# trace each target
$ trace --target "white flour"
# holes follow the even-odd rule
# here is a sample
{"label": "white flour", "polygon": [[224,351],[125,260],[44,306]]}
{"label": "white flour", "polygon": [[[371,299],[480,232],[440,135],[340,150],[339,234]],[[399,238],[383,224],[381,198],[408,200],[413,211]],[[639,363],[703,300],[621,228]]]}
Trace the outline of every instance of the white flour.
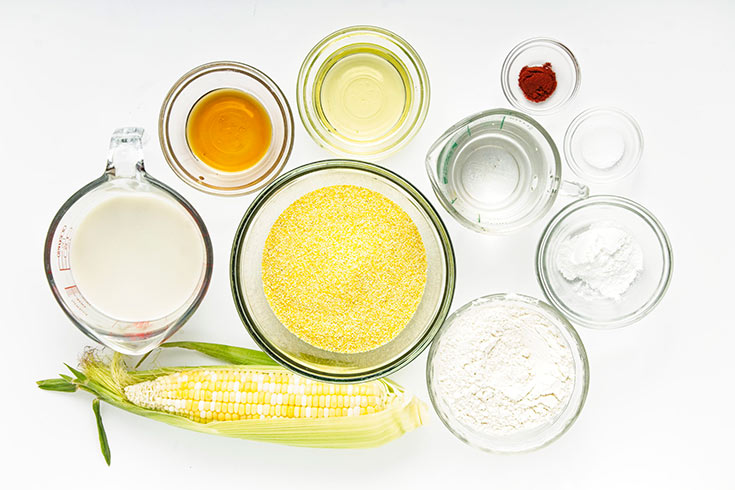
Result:
{"label": "white flour", "polygon": [[586,299],[601,298],[620,300],[623,294],[629,289],[643,269],[643,255],[641,247],[630,234],[612,224],[598,223],[591,226],[583,232],[567,238],[560,244],[556,261],[559,272],[569,281],[575,281],[576,292]]}
{"label": "white flour", "polygon": [[550,423],[565,408],[573,390],[575,374],[571,350],[556,325],[546,318],[523,305],[480,303],[473,306],[446,331],[436,354],[434,368],[437,392],[456,415],[458,420],[480,432],[497,436],[535,428]]}

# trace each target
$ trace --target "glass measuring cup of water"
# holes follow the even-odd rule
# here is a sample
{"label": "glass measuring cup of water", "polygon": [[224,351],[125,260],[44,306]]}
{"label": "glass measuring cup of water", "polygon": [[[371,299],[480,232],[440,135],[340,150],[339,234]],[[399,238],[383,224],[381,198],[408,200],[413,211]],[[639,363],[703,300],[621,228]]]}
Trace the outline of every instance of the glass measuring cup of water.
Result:
{"label": "glass measuring cup of water", "polygon": [[559,192],[579,198],[587,197],[590,191],[585,185],[561,180],[561,160],[556,146],[548,133],[533,119],[522,113],[505,109],[495,109],[473,115],[452,126],[431,146],[426,158],[426,168],[435,193],[446,210],[464,226],[479,232],[494,234],[505,234],[515,232],[543,216],[551,208]]}
{"label": "glass measuring cup of water", "polygon": [[[135,355],[150,351],[178,330],[198,307],[208,288],[212,272],[213,250],[207,230],[197,211],[177,192],[147,174],[144,167],[141,128],[121,128],[113,133],[106,167],[103,175],[82,188],[68,199],[54,217],[47,235],[44,248],[44,265],[47,278],[55,299],[74,324],[89,337],[121,353]],[[181,264],[186,271],[186,287],[179,292],[178,284],[170,284],[175,295],[158,294],[155,289],[159,284],[150,278],[167,281],[166,270],[175,270],[179,266],[172,257],[180,257],[182,253],[194,258],[193,265]],[[187,233],[175,235],[179,223]],[[166,249],[153,250],[163,243]],[[188,243],[178,244],[176,238]]]}

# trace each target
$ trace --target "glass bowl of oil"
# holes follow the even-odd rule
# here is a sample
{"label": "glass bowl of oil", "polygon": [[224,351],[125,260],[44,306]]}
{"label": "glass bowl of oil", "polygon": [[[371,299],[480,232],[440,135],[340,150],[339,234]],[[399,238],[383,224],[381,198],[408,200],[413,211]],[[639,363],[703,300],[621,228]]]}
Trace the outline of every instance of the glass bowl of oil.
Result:
{"label": "glass bowl of oil", "polygon": [[289,104],[279,87],[267,75],[252,67],[238,62],[224,61],[204,64],[186,73],[173,85],[162,105],[159,121],[159,138],[164,155],[169,165],[184,182],[204,192],[220,195],[241,195],[258,191],[278,176],[290,155],[294,139],[293,117]]}
{"label": "glass bowl of oil", "polygon": [[341,156],[367,158],[371,160],[383,159],[409,142],[421,128],[428,111],[430,92],[428,75],[420,56],[405,40],[388,30],[371,26],[353,26],[336,31],[320,41],[309,53],[301,66],[297,83],[297,103],[300,116],[308,132],[317,143]]}

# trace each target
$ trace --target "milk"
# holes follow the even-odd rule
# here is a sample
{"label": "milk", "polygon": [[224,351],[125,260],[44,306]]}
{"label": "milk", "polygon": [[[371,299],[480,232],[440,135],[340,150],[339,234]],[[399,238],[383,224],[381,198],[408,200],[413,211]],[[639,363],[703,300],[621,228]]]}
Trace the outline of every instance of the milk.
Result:
{"label": "milk", "polygon": [[71,270],[80,292],[93,307],[113,318],[122,321],[150,321],[164,317],[180,308],[195,292],[204,270],[205,258],[204,242],[196,224],[181,206],[163,197],[148,193],[119,193],[109,197],[91,210],[74,232],[71,248]]}

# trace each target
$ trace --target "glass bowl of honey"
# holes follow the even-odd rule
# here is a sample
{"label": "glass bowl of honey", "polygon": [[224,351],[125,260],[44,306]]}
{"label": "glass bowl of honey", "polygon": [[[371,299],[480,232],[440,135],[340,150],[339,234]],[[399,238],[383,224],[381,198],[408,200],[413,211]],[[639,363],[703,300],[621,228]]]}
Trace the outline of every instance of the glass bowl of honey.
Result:
{"label": "glass bowl of honey", "polygon": [[204,64],[183,75],[172,87],[164,100],[159,117],[159,139],[165,158],[172,169],[184,182],[204,192],[219,195],[241,195],[258,191],[274,179],[280,172],[290,156],[294,139],[293,117],[289,104],[279,87],[266,75],[253,67],[237,62],[223,61]]}
{"label": "glass bowl of honey", "polygon": [[318,144],[343,157],[359,157],[377,161],[400,149],[414,137],[421,127],[428,111],[430,92],[428,74],[419,55],[408,42],[388,30],[371,26],[354,26],[339,30],[322,39],[307,55],[300,69],[297,84],[297,103],[300,116],[309,134]]}

